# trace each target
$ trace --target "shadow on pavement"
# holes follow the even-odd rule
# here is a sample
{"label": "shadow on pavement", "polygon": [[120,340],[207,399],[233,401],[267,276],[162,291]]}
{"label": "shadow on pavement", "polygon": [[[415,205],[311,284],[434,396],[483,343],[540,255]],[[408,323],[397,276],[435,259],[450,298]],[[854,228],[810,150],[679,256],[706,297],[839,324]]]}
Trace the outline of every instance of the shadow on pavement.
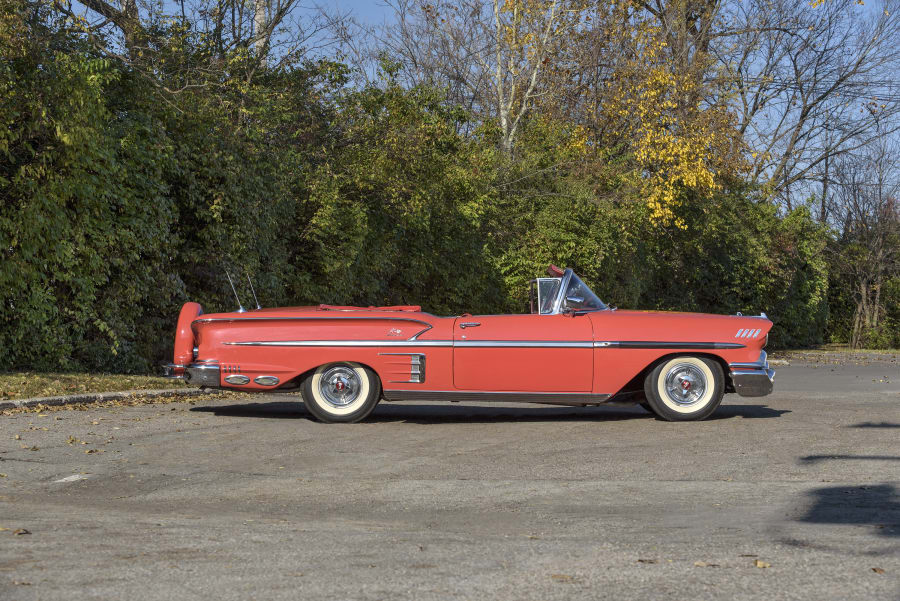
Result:
{"label": "shadow on pavement", "polygon": [[774,409],[764,405],[721,405],[716,411],[707,421],[712,421],[722,419],[729,419],[739,417],[747,419],[753,419],[776,418],[791,412],[790,410]]}
{"label": "shadow on pavement", "polygon": [[816,489],[807,493],[812,499],[812,503],[806,513],[797,521],[820,524],[873,525],[879,536],[900,537],[900,492],[892,483],[867,486],[831,486]]}
{"label": "shadow on pavement", "polygon": [[[640,419],[654,419],[654,417],[638,406],[576,407],[556,407],[536,406],[532,408],[509,407],[499,404],[491,406],[472,406],[447,403],[423,405],[382,402],[365,422],[371,423],[403,421],[422,424],[548,421],[610,421]],[[251,403],[223,406],[210,406],[192,407],[191,411],[212,413],[217,416],[286,419],[313,419],[300,400],[292,402],[275,402]],[[761,405],[724,405],[708,420],[732,419],[737,417],[754,419],[779,417],[790,411],[774,409]]]}
{"label": "shadow on pavement", "polygon": [[862,422],[864,423],[854,424],[846,427],[855,428],[882,428],[887,429],[900,428],[900,424],[896,423],[884,422],[877,423],[873,422]]}
{"label": "shadow on pavement", "polygon": [[821,461],[830,460],[869,460],[892,461],[900,461],[900,456],[882,455],[811,455],[809,456],[801,457],[799,462],[813,464]]}

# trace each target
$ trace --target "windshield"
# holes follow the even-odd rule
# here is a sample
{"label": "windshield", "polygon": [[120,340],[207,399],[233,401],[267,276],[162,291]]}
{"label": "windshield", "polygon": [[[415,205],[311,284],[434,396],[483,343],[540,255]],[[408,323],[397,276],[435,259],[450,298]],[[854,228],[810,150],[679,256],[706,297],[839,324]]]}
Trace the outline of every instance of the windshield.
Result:
{"label": "windshield", "polygon": [[567,286],[563,303],[563,308],[574,310],[603,310],[608,308],[590,289],[578,276],[572,273]]}

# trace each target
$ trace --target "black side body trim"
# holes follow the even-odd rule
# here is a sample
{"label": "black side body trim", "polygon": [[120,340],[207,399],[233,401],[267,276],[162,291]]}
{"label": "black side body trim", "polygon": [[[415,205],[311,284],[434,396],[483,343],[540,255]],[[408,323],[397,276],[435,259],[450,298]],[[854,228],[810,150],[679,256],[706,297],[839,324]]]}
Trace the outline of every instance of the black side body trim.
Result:
{"label": "black side body trim", "polygon": [[[651,341],[612,341],[603,344],[607,348],[646,349],[734,349],[745,348],[745,345],[737,343],[707,342],[673,342]],[[596,342],[594,346],[598,346]]]}

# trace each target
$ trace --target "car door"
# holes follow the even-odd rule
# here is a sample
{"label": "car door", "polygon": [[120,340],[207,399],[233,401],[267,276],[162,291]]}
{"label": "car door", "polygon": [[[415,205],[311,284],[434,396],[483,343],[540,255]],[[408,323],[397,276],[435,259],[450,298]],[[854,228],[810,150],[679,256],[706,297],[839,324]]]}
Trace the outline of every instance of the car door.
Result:
{"label": "car door", "polygon": [[592,348],[593,344],[591,319],[584,315],[531,315],[514,315],[463,316],[456,319],[454,326],[453,368],[454,386],[459,390],[509,392],[591,392],[593,372]]}

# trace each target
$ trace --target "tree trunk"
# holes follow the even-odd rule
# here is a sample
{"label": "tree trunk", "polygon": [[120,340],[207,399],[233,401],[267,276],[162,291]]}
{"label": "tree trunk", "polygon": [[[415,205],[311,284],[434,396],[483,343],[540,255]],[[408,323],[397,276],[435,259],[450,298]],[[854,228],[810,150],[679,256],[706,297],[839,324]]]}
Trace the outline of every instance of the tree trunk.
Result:
{"label": "tree trunk", "polygon": [[267,0],[254,0],[254,38],[253,47],[258,56],[265,53],[268,39],[267,31],[268,23],[268,12],[267,14],[268,5]]}

